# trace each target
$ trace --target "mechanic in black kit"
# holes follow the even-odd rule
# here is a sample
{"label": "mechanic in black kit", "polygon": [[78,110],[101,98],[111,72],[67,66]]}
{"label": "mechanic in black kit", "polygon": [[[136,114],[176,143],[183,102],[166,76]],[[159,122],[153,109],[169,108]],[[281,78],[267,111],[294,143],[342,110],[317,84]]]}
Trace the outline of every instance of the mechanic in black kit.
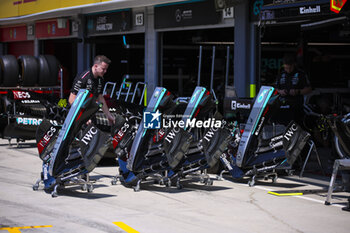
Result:
{"label": "mechanic in black kit", "polygon": [[70,105],[73,103],[79,90],[83,88],[89,90],[93,95],[97,97],[97,101],[103,104],[102,109],[107,118],[111,124],[115,124],[115,119],[109,111],[108,107],[104,98],[102,94],[103,90],[103,77],[107,70],[111,61],[108,57],[101,55],[97,55],[94,59],[93,65],[90,70],[85,71],[75,77],[72,87],[70,95],[68,100]]}
{"label": "mechanic in black kit", "polygon": [[[312,91],[308,78],[305,72],[297,68],[296,63],[296,57],[292,54],[286,54],[283,58],[283,70],[276,80],[275,86],[278,92],[282,97],[285,102],[285,105],[289,106],[289,110],[283,114],[283,118],[288,121],[293,120],[299,123],[302,123],[303,111],[304,96]],[[287,124],[290,122],[286,122]]]}

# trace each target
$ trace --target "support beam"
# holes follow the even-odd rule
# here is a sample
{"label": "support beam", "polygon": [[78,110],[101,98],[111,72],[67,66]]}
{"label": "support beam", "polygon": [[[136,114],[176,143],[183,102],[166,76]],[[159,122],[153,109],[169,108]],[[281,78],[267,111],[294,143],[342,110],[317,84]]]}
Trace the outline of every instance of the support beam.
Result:
{"label": "support beam", "polygon": [[87,69],[92,65],[90,61],[92,60],[90,56],[90,54],[88,46],[83,41],[77,43],[77,73],[80,73]]}
{"label": "support beam", "polygon": [[249,69],[249,84],[250,88],[249,95],[250,98],[254,98],[256,94],[256,87],[257,81],[256,83],[257,71],[257,46],[258,42],[257,37],[257,26],[254,25],[254,23],[250,23],[249,25],[250,29],[250,46]]}
{"label": "support beam", "polygon": [[36,57],[40,55],[40,42],[38,38],[35,38],[34,41],[34,56],[36,56]]}
{"label": "support beam", "polygon": [[149,100],[155,88],[159,83],[158,75],[159,53],[159,38],[158,34],[155,30],[154,25],[154,7],[152,6],[150,7],[146,7],[145,12],[145,72],[144,70],[145,76],[145,81],[147,84],[147,92],[148,94],[147,99]]}
{"label": "support beam", "polygon": [[79,19],[81,23],[79,23],[78,38],[82,39],[77,43],[77,74],[78,74],[89,68],[92,64],[91,63],[91,54],[90,45],[86,44],[84,38],[84,29],[83,25],[85,25],[84,18],[83,16],[80,16]]}
{"label": "support beam", "polygon": [[5,43],[0,43],[0,56],[3,55],[7,54],[5,52]]}
{"label": "support beam", "polygon": [[250,44],[249,42],[250,38],[249,36],[250,32],[249,27],[249,1],[244,1],[234,7],[235,14],[234,41],[235,41],[234,48],[234,85],[236,89],[238,97],[249,97],[249,74],[248,67],[249,57],[248,59],[249,53],[249,48]]}

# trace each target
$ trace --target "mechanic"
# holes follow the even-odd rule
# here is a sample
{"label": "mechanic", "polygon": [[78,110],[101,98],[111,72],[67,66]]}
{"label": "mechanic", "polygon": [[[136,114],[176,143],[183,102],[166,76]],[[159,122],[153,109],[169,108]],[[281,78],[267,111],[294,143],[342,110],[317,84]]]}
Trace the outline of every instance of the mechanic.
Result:
{"label": "mechanic", "polygon": [[87,70],[76,76],[74,80],[68,102],[71,106],[74,101],[79,90],[83,88],[88,90],[97,98],[98,102],[102,103],[102,109],[108,120],[110,124],[115,124],[115,119],[109,111],[108,107],[104,98],[102,94],[103,88],[103,77],[107,70],[111,61],[108,57],[101,55],[97,55],[94,59],[93,65],[90,70]]}
{"label": "mechanic", "polygon": [[306,74],[303,70],[298,69],[296,65],[296,57],[292,54],[286,54],[283,58],[283,70],[276,80],[275,86],[278,93],[282,96],[282,100],[285,101],[285,106],[289,106],[289,111],[288,109],[287,114],[283,114],[286,121],[293,120],[300,123],[303,116],[303,110],[304,96],[312,91],[308,78]]}

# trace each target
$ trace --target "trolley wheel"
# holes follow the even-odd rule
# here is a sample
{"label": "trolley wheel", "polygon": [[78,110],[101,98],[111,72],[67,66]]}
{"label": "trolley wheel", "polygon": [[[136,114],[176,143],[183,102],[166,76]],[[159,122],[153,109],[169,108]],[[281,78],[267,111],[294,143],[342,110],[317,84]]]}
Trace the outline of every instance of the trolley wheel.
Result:
{"label": "trolley wheel", "polygon": [[81,190],[83,191],[87,191],[88,187],[87,184],[83,184],[82,186],[81,184]]}
{"label": "trolley wheel", "polygon": [[33,190],[33,191],[37,191],[39,188],[39,184],[35,184],[32,186]]}
{"label": "trolley wheel", "polygon": [[138,186],[133,186],[134,193],[135,192],[139,192],[140,190],[140,186],[136,185]]}
{"label": "trolley wheel", "polygon": [[112,185],[117,185],[118,179],[118,177],[113,177],[112,181],[111,182]]}
{"label": "trolley wheel", "polygon": [[90,184],[89,186],[88,184],[87,191],[89,193],[93,192],[94,188],[92,184]]}
{"label": "trolley wheel", "polygon": [[183,185],[181,184],[180,183],[178,180],[176,186],[178,190],[179,190],[183,188]]}
{"label": "trolley wheel", "polygon": [[51,194],[52,198],[58,197],[58,195],[56,191],[53,191]]}
{"label": "trolley wheel", "polygon": [[272,183],[276,183],[278,178],[279,177],[275,176],[272,178]]}
{"label": "trolley wheel", "polygon": [[141,180],[138,180],[136,186],[133,186],[134,192],[139,192],[140,190],[140,186]]}
{"label": "trolley wheel", "polygon": [[285,172],[286,172],[288,176],[290,176],[294,175],[294,170],[292,170],[288,169],[290,170],[286,169]]}
{"label": "trolley wheel", "polygon": [[208,178],[205,182],[205,185],[208,186],[212,186],[213,184],[213,180],[209,179]]}

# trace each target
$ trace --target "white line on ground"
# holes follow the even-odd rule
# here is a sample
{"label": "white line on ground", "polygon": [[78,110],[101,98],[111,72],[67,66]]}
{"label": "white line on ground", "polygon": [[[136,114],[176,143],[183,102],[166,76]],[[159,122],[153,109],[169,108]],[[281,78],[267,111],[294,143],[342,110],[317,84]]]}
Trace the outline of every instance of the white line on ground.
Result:
{"label": "white line on ground", "polygon": [[[318,200],[313,198],[302,196],[291,196],[295,198],[300,198],[302,199],[311,201],[319,203],[324,204],[324,201]],[[274,191],[271,189],[259,186],[255,186],[253,187],[261,190],[270,191]],[[335,204],[331,204],[331,206],[342,208],[344,207],[343,205]],[[238,183],[238,185],[247,186],[247,184],[242,184]]]}

